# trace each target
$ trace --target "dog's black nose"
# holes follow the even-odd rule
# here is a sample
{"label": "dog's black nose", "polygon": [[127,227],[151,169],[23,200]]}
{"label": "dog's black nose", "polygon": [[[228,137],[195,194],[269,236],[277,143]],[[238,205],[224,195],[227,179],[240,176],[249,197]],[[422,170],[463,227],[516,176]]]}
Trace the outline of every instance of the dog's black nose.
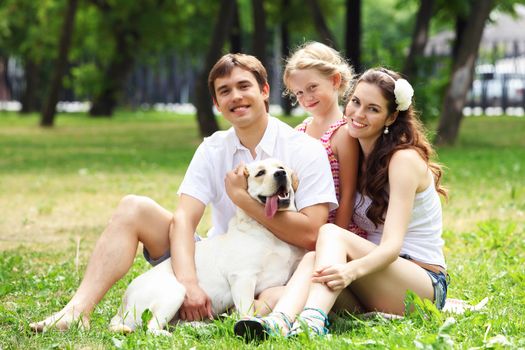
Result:
{"label": "dog's black nose", "polygon": [[274,173],[274,177],[277,179],[281,179],[286,177],[286,171],[284,170],[279,170]]}

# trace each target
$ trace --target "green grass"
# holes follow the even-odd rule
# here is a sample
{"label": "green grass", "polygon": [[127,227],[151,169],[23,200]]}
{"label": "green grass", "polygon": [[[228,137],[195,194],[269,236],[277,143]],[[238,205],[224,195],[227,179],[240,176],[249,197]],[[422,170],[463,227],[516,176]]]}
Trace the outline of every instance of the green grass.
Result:
{"label": "green grass", "polygon": [[[149,112],[135,113],[121,112],[112,120],[93,120],[81,115],[58,115],[56,129],[46,130],[37,127],[37,116],[22,117],[0,112],[0,349],[23,349],[188,348],[255,348],[255,344],[247,345],[232,335],[232,318],[216,321],[208,327],[200,329],[181,327],[174,329],[172,338],[154,337],[139,331],[129,336],[108,333],[107,326],[129,281],[149,267],[139,256],[129,274],[111,289],[92,315],[91,330],[84,332],[74,329],[64,333],[53,331],[43,334],[32,334],[27,325],[57,310],[67,302],[78,285],[94,243],[107,221],[112,210],[125,193],[146,194],[171,211],[176,205],[176,191],[195,148],[200,141],[193,117]],[[524,348],[525,280],[525,118],[476,118],[464,120],[457,146],[438,149],[439,159],[447,168],[444,183],[450,190],[450,200],[444,205],[445,251],[452,280],[448,296],[475,303],[487,296],[491,299],[485,310],[458,315],[436,313],[432,307],[422,306],[419,311],[402,320],[388,321],[377,319],[364,321],[349,317],[337,319],[330,339],[270,340],[260,348],[308,348],[315,349],[338,348],[501,348],[503,343],[490,343],[498,336],[504,336],[512,348]],[[209,226],[209,212],[198,230],[205,231]],[[299,119],[287,119],[292,124],[299,123]],[[76,262],[77,242],[79,246],[78,266]]]}

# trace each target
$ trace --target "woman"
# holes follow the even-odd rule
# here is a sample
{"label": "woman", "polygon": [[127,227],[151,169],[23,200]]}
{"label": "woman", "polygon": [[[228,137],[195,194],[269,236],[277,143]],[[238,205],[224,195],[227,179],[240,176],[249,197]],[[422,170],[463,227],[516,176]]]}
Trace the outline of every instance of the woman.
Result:
{"label": "woman", "polygon": [[[358,139],[360,146],[358,184],[353,219],[356,224],[368,232],[367,240],[332,224],[325,224],[319,232],[315,256],[311,253],[307,255],[288,284],[285,293],[271,314],[265,317],[244,319],[235,324],[235,333],[245,337],[263,337],[276,334],[293,335],[307,329],[309,333],[321,335],[328,333],[327,314],[337,300],[350,312],[378,311],[402,315],[405,311],[404,299],[409,289],[422,298],[432,300],[440,310],[445,304],[447,285],[446,266],[442,250],[442,214],[439,194],[446,196],[446,191],[439,185],[442,173],[440,166],[430,160],[433,151],[416,116],[412,102],[413,88],[398,73],[382,68],[367,70],[358,80],[346,109],[349,135]],[[295,318],[302,306],[304,310]]]}

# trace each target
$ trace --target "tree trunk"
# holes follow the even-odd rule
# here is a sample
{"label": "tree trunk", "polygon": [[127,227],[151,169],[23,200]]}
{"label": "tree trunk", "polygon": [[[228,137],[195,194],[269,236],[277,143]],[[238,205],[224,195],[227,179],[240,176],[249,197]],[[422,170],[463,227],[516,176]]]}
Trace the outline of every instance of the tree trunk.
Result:
{"label": "tree trunk", "polygon": [[218,130],[218,125],[213,112],[213,105],[208,90],[207,80],[209,72],[218,59],[221,57],[221,51],[225,41],[228,36],[231,26],[235,2],[228,0],[221,0],[219,12],[213,31],[209,49],[206,55],[204,65],[195,86],[197,119],[201,136],[208,136]]}
{"label": "tree trunk", "polygon": [[56,106],[59,97],[59,93],[62,88],[63,75],[65,74],[68,62],[68,55],[70,47],[74,25],[74,21],[77,7],[77,0],[68,0],[66,10],[65,17],[60,37],[58,57],[55,64],[55,67],[52,78],[48,97],[42,112],[42,115],[40,125],[44,127],[52,127],[54,124],[54,119],[56,112]]}
{"label": "tree trunk", "polygon": [[268,61],[266,55],[266,44],[267,40],[266,31],[266,16],[263,4],[263,0],[252,0],[252,11],[254,23],[253,50],[254,55],[258,58],[266,69],[270,68],[267,66]]}
{"label": "tree trunk", "polygon": [[11,100],[11,94],[7,72],[8,57],[0,56],[0,101],[7,101]]}
{"label": "tree trunk", "polygon": [[[288,16],[285,15],[281,23],[281,55],[288,58],[291,52],[290,46],[290,42],[288,26]],[[290,116],[292,109],[292,105],[289,96],[283,96],[281,100],[281,104],[284,114]],[[290,5],[290,0],[282,0],[281,5],[282,13],[286,14],[286,12]]]}
{"label": "tree trunk", "polygon": [[453,62],[457,61],[459,50],[463,45],[464,39],[465,41],[464,34],[464,33],[467,28],[468,22],[467,23],[468,18],[467,18],[463,15],[459,15],[456,17],[455,30],[455,38],[456,38],[453,44],[452,53],[451,52]]}
{"label": "tree trunk", "polygon": [[356,72],[362,72],[361,61],[361,0],[346,0],[346,32],[345,41],[346,55],[349,59]]}
{"label": "tree trunk", "polygon": [[232,27],[230,33],[230,52],[234,53],[238,53],[242,52],[242,43],[241,32],[242,34],[239,12],[239,8],[238,1],[235,2],[233,13]]}
{"label": "tree trunk", "polygon": [[428,41],[430,21],[432,17],[434,4],[435,0],[421,0],[412,37],[411,45],[403,70],[403,75],[409,80],[414,77],[418,77],[417,70],[418,72],[417,59],[423,56],[425,47]]}
{"label": "tree trunk", "polygon": [[36,93],[38,89],[39,81],[39,70],[37,65],[33,60],[28,58],[25,62],[24,67],[25,88],[23,92],[21,97],[21,101],[22,107],[20,113],[25,114],[35,112],[41,109],[41,104],[40,104]]}
{"label": "tree trunk", "polygon": [[97,96],[94,97],[89,113],[93,117],[110,117],[113,113],[117,105],[119,95],[134,65],[134,61],[133,48],[138,39],[138,34],[124,29],[115,29],[114,35],[116,42],[116,50],[114,55],[104,74],[104,80],[102,89]]}
{"label": "tree trunk", "polygon": [[315,27],[320,37],[320,41],[329,46],[337,50],[337,43],[333,35],[327,25],[320,7],[317,0],[307,0],[307,2],[310,7],[313,17]]}
{"label": "tree trunk", "polygon": [[462,111],[465,105],[467,96],[474,72],[475,64],[484,27],[490,13],[494,7],[494,2],[490,0],[471,1],[471,10],[470,15],[467,19],[465,28],[462,36],[457,38],[462,44],[458,46],[457,55],[453,64],[449,86],[447,88],[441,111],[441,115],[436,138],[437,145],[452,144],[456,141],[460,126],[463,116]]}

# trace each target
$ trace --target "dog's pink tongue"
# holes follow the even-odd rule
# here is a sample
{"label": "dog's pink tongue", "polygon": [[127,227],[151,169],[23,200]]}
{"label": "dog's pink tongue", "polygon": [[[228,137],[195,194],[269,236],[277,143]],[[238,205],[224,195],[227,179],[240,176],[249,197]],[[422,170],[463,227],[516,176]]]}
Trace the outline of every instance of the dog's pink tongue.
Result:
{"label": "dog's pink tongue", "polygon": [[266,201],[265,208],[265,213],[267,217],[272,218],[276,214],[278,207],[278,197],[277,195],[273,195],[275,196],[268,197]]}

